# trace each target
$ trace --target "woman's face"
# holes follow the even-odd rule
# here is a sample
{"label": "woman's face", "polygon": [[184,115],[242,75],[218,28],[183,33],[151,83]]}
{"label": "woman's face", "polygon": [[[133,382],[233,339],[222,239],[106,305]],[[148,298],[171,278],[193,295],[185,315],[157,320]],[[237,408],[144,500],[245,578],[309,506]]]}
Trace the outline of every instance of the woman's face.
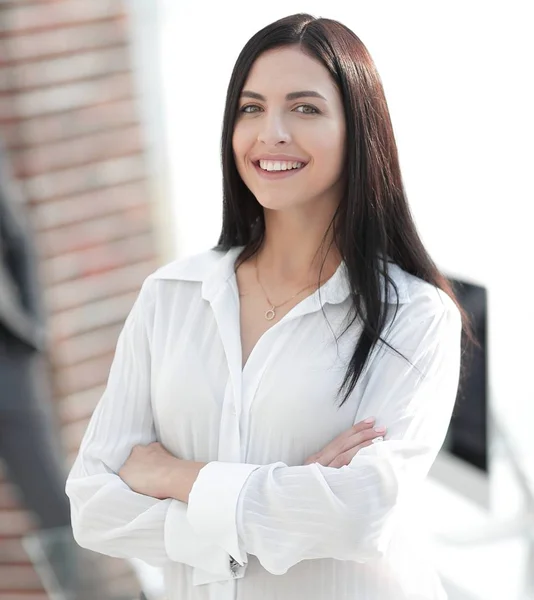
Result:
{"label": "woman's face", "polygon": [[[340,93],[323,65],[294,47],[273,49],[261,55],[254,64],[245,83],[238,107],[238,114],[233,135],[233,150],[238,171],[244,182],[264,208],[275,210],[289,210],[315,206],[317,202],[330,204],[334,211],[341,197],[343,181],[343,162],[345,150],[345,119]],[[290,169],[295,161],[303,164],[299,168]],[[266,170],[282,168],[287,170],[278,171]]]}

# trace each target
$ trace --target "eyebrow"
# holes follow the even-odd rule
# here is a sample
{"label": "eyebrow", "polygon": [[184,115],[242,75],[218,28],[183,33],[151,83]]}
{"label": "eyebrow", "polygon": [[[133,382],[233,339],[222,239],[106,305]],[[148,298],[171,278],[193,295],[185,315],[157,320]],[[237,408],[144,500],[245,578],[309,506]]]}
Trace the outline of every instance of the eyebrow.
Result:
{"label": "eyebrow", "polygon": [[[304,97],[313,97],[322,99],[326,101],[326,98],[317,92],[312,90],[305,90],[288,93],[286,96],[286,101],[290,101],[296,99]],[[249,90],[245,90],[241,93],[241,97],[246,97],[256,99],[262,101],[266,101],[266,98],[262,95],[258,93]]]}

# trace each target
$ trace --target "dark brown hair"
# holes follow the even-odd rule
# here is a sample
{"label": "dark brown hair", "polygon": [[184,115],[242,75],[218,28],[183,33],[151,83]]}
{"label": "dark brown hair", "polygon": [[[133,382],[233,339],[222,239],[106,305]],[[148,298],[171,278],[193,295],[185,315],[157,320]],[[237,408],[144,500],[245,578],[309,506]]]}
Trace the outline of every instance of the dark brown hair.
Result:
{"label": "dark brown hair", "polygon": [[340,390],[346,389],[342,405],[353,390],[375,344],[380,340],[397,352],[381,337],[388,318],[388,300],[385,304],[381,299],[380,273],[396,288],[388,272],[387,261],[380,261],[380,255],[386,257],[406,271],[439,288],[452,298],[462,314],[464,355],[469,343],[476,343],[467,314],[459,304],[449,281],[439,270],[424,247],[412,218],[402,180],[396,143],[382,83],[370,54],[360,39],[347,27],[337,21],[304,14],[297,14],[279,20],[263,28],[246,43],[236,62],[228,85],[221,143],[223,178],[223,223],[219,241],[214,250],[227,251],[233,247],[245,245],[235,267],[258,252],[263,240],[265,229],[263,208],[241,179],[236,167],[232,145],[232,138],[238,111],[240,95],[253,63],[264,52],[276,48],[295,46],[325,66],[337,86],[343,102],[347,133],[344,171],[346,178],[344,194],[325,235],[332,230],[332,238],[347,266],[354,309],[350,324],[359,316],[362,321],[363,332],[356,346]]}

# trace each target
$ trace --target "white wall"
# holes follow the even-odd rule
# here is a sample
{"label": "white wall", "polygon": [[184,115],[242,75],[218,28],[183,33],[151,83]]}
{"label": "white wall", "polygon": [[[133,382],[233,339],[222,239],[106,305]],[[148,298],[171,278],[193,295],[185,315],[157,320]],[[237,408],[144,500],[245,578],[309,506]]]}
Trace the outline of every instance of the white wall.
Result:
{"label": "white wall", "polygon": [[[221,180],[219,158],[221,123],[227,85],[234,62],[244,43],[261,27],[282,16],[302,11],[339,20],[351,27],[371,52],[383,80],[397,138],[406,189],[422,236],[436,262],[448,275],[456,275],[488,287],[490,303],[491,381],[496,403],[526,456],[534,457],[534,393],[532,384],[534,323],[531,305],[534,294],[531,241],[532,185],[533,96],[531,70],[533,47],[526,3],[452,2],[317,1],[273,0],[260,4],[234,0],[230,3],[203,3],[160,0],[163,13],[161,50],[166,130],[170,162],[176,255],[198,252],[217,243],[221,216]],[[500,505],[502,494],[493,504]]]}
{"label": "white wall", "polygon": [[162,4],[151,0],[125,0],[129,13],[129,22],[131,33],[131,54],[135,78],[136,97],[145,140],[148,188],[153,204],[153,216],[156,224],[158,253],[165,262],[172,260],[175,255],[174,208],[169,200],[172,195],[170,188],[170,176],[169,145],[166,136],[166,122],[165,99],[162,93],[162,69],[166,67],[166,62],[162,61],[161,45],[162,39],[162,31],[161,22],[165,9]]}

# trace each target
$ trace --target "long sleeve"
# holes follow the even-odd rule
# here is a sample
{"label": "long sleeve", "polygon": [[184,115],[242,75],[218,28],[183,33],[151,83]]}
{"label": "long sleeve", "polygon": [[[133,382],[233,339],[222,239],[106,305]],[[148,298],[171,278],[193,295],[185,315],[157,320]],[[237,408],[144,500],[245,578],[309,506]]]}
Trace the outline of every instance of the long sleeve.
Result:
{"label": "long sleeve", "polygon": [[156,437],[150,399],[150,341],[153,324],[154,304],[152,282],[149,277],[145,282],[119,337],[106,388],[93,414],[67,481],[66,490],[71,502],[73,533],[80,546],[111,556],[123,558],[137,558],[155,566],[163,566],[170,561],[185,563],[209,573],[229,574],[229,554],[192,529],[186,517],[186,504],[173,499],[160,500],[134,492],[117,474],[135,445],[156,442]]}
{"label": "long sleeve", "polygon": [[319,465],[287,466],[283,461],[242,471],[242,465],[218,462],[209,463],[201,470],[190,495],[188,517],[194,528],[227,549],[241,563],[248,553],[256,555],[264,568],[274,574],[282,574],[302,560],[325,558],[363,562],[383,555],[394,527],[398,507],[418,491],[444,441],[451,417],[459,382],[461,346],[461,316],[452,300],[443,294],[444,301],[420,312],[414,310],[397,320],[386,336],[387,341],[407,358],[411,364],[384,345],[377,346],[362,384],[361,399],[355,423],[372,414],[388,428],[385,439],[359,451],[349,465],[338,469]]}

